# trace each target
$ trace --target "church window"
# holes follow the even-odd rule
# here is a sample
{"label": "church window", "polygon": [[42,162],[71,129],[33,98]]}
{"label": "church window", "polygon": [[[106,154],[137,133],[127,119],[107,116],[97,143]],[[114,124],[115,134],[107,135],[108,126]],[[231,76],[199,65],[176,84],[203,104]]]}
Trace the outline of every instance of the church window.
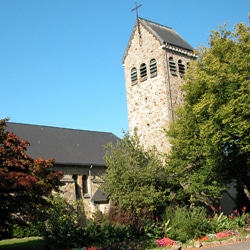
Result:
{"label": "church window", "polygon": [[170,71],[172,75],[177,75],[176,73],[177,69],[176,71],[176,65],[173,59],[173,57],[169,57],[169,65]]}
{"label": "church window", "polygon": [[88,187],[87,182],[88,178],[87,175],[83,175],[82,178],[82,191],[84,195],[87,194],[88,194]]}
{"label": "church window", "polygon": [[137,70],[134,66],[131,71],[131,79],[132,85],[133,85],[137,84],[138,80],[137,79]]}
{"label": "church window", "polygon": [[181,77],[183,77],[185,73],[185,67],[183,63],[182,64],[182,60],[178,60],[178,66],[179,72]]}
{"label": "church window", "polygon": [[143,81],[147,80],[147,71],[146,64],[144,63],[142,63],[140,67],[140,73],[141,81]]}
{"label": "church window", "polygon": [[190,67],[190,63],[188,61],[187,63],[187,69],[191,68]]}
{"label": "church window", "polygon": [[80,197],[80,189],[79,191],[80,188],[78,184],[78,175],[75,174],[71,177],[74,179],[75,183],[75,191],[76,199],[79,199]]}
{"label": "church window", "polygon": [[154,77],[157,76],[157,64],[155,59],[152,59],[150,62],[150,75],[152,79]]}

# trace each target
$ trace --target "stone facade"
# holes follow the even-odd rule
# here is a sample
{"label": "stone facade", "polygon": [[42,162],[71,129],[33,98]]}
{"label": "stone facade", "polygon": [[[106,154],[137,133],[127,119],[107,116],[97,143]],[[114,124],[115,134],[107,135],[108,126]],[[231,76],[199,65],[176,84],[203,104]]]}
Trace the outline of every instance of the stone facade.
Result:
{"label": "stone facade", "polygon": [[91,166],[66,166],[60,165],[62,166],[56,166],[52,168],[55,170],[63,171],[64,177],[61,181],[65,184],[61,188],[61,192],[62,196],[66,198],[70,201],[75,201],[80,199],[83,200],[84,208],[85,212],[85,216],[87,220],[91,218],[96,211],[100,211],[106,215],[109,210],[110,205],[108,200],[104,201],[97,201],[93,200],[94,195],[103,182],[101,178],[105,171],[105,167]]}
{"label": "stone facade", "polygon": [[[125,74],[126,90],[128,114],[129,128],[130,134],[134,134],[134,129],[137,128],[137,133],[142,144],[148,149],[155,146],[162,152],[169,152],[171,146],[164,132],[168,128],[170,123],[174,118],[174,109],[181,104],[183,100],[183,92],[179,89],[183,82],[183,74],[179,71],[178,64],[178,60],[183,66],[186,69],[190,61],[194,59],[194,54],[188,51],[170,46],[165,44],[160,40],[142,24],[138,22],[135,27],[130,39],[123,63]],[[132,82],[131,71],[133,68],[137,70],[137,81]],[[141,77],[141,66],[144,62],[146,66],[146,76]],[[156,62],[157,71],[153,73],[151,67],[152,59]],[[172,67],[171,69],[169,63],[169,58],[172,58]],[[176,71],[173,71],[173,63],[175,63]]]}

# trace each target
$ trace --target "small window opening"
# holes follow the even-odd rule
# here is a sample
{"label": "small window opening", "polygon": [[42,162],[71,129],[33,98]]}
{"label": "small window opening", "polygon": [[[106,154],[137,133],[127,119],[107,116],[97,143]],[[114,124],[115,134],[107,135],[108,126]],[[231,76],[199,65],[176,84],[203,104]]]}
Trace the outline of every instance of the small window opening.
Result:
{"label": "small window opening", "polygon": [[169,58],[169,63],[170,71],[172,75],[177,75],[176,71],[177,71],[175,62],[174,61],[172,57]]}
{"label": "small window opening", "polygon": [[147,80],[147,70],[146,65],[144,62],[142,65],[141,63],[140,69],[140,73],[141,81],[143,81]]}
{"label": "small window opening", "polygon": [[80,197],[80,188],[78,182],[78,175],[74,174],[75,175],[72,175],[73,180],[74,178],[75,184],[75,191],[76,199],[79,199]]}
{"label": "small window opening", "polygon": [[134,66],[131,71],[131,81],[132,85],[133,85],[137,84],[138,80],[137,79],[137,70]]}
{"label": "small window opening", "polygon": [[185,73],[185,66],[182,62],[182,60],[178,60],[178,66],[179,72],[181,77],[183,77]]}
{"label": "small window opening", "polygon": [[188,61],[187,63],[187,69],[191,68],[190,67],[190,63]]}
{"label": "small window opening", "polygon": [[83,175],[82,178],[82,191],[84,195],[87,194],[88,194],[88,187],[87,182],[88,178],[87,175]]}
{"label": "small window opening", "polygon": [[151,78],[158,76],[157,75],[157,64],[155,59],[152,59],[150,62],[150,74]]}

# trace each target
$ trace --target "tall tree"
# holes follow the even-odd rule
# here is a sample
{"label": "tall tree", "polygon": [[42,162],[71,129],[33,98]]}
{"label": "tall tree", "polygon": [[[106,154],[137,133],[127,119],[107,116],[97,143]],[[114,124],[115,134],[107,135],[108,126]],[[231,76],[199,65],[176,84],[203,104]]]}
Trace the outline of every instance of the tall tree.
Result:
{"label": "tall tree", "polygon": [[234,31],[229,31],[226,26],[220,27],[219,31],[212,32],[210,39],[210,48],[200,47],[198,60],[192,64],[186,76],[186,83],[183,88],[185,92],[185,99],[184,106],[177,111],[178,115],[178,119],[174,121],[168,133],[172,144],[172,151],[168,159],[169,169],[173,177],[172,184],[179,185],[180,189],[177,193],[180,197],[187,196],[194,202],[202,199],[205,200],[210,197],[218,198],[229,183],[235,182],[241,189],[250,201],[250,114],[249,110],[250,104],[250,27],[242,23],[238,23],[235,27]]}
{"label": "tall tree", "polygon": [[6,119],[4,119],[0,121],[0,201],[1,199],[0,208],[0,235],[8,232],[10,226],[17,221],[33,219],[38,213],[39,209],[43,209],[46,204],[47,204],[45,198],[51,195],[52,190],[58,191],[59,187],[61,184],[60,180],[62,177],[62,173],[50,170],[53,165],[53,159],[45,160],[41,158],[34,159],[26,154],[26,150],[29,145],[28,141],[24,140],[20,140],[18,136],[11,132],[6,132]]}
{"label": "tall tree", "polygon": [[104,187],[105,192],[109,194],[112,202],[124,211],[133,216],[134,222],[137,223],[148,213],[153,214],[154,211],[166,201],[166,191],[165,187],[166,183],[166,170],[156,152],[153,150],[146,152],[140,144],[137,136],[130,137],[127,133],[122,140],[115,145],[110,144],[105,147],[106,152],[105,159],[107,163],[107,168]]}

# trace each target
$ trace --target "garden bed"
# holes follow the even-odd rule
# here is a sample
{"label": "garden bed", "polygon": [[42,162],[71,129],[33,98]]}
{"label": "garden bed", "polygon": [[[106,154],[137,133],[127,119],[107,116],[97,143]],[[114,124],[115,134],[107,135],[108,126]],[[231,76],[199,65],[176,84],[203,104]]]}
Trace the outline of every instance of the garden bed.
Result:
{"label": "garden bed", "polygon": [[[176,244],[174,248],[172,249],[185,250],[192,250],[203,249],[207,249],[218,246],[222,246],[231,244],[235,244],[241,242],[250,242],[250,234],[241,234],[239,235],[225,238],[213,240],[204,240],[206,241],[201,240],[197,240],[192,242],[192,243],[181,245]],[[170,249],[173,247],[167,247],[169,248],[164,248],[166,249]],[[176,247],[179,246],[180,248]]]}

